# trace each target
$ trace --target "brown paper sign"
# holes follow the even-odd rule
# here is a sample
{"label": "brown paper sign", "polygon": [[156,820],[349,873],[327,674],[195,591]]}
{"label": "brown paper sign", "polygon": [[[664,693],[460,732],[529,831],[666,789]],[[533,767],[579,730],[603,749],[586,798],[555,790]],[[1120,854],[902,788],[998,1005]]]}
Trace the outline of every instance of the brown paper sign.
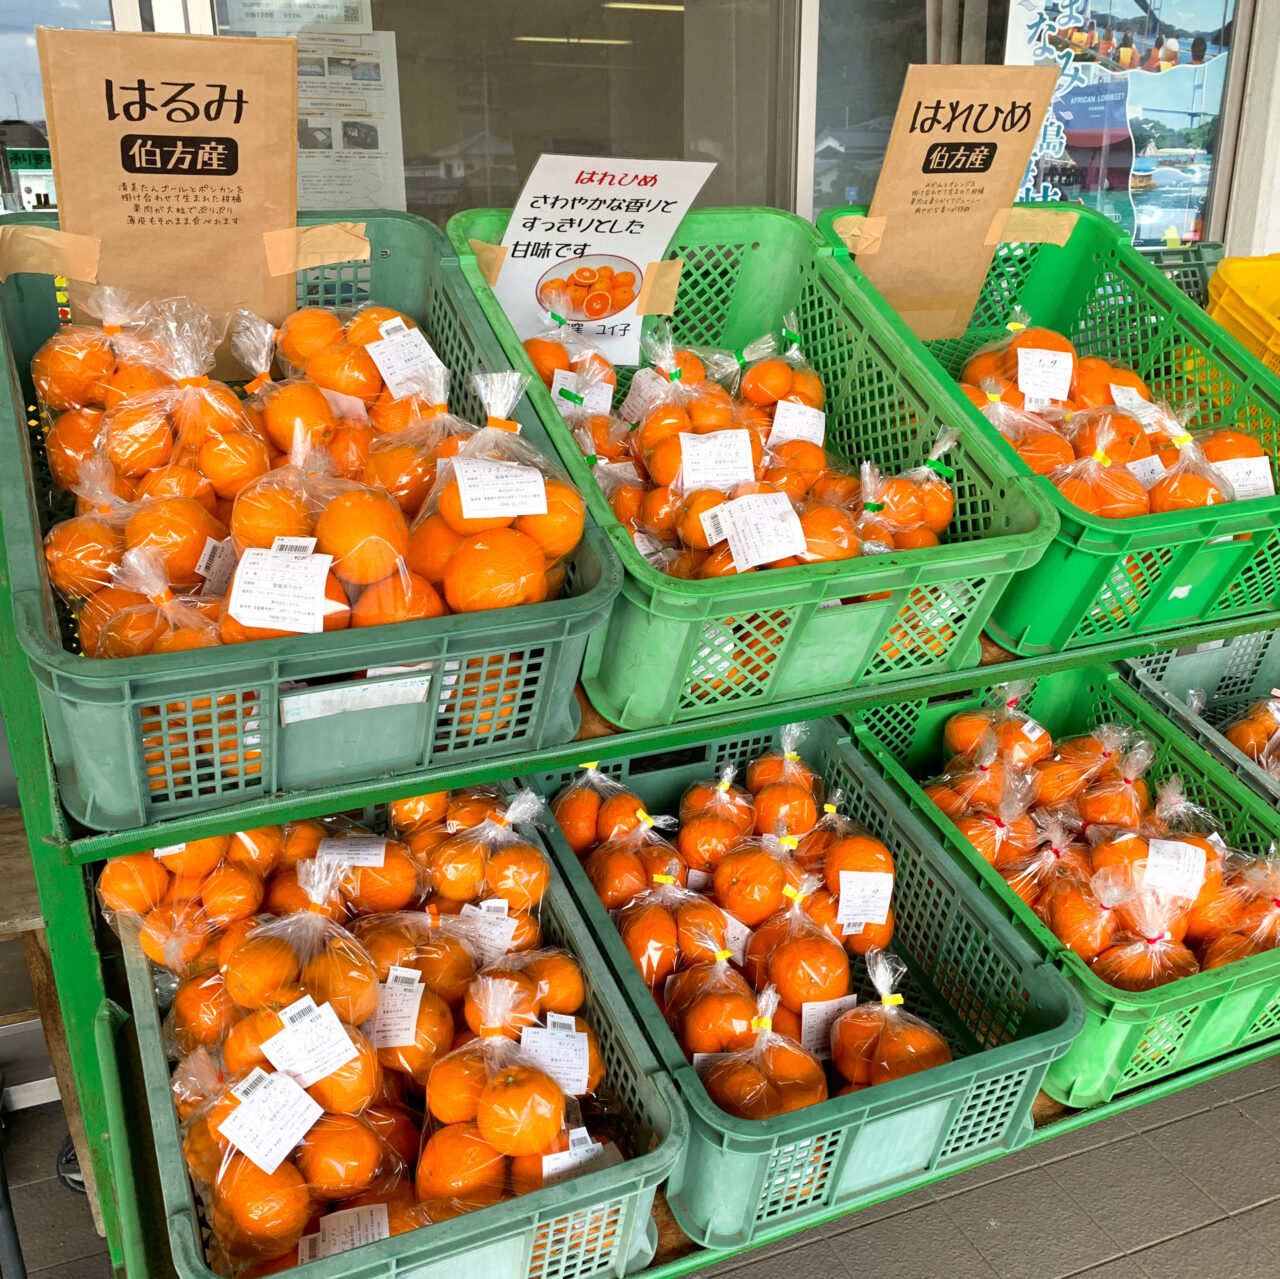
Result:
{"label": "brown paper sign", "polygon": [[74,235],[49,227],[0,221],[0,283],[15,273],[35,273],[59,276],[91,284],[96,282],[100,245],[94,237]]}
{"label": "brown paper sign", "polygon": [[637,315],[670,315],[674,313],[679,284],[684,264],[683,258],[673,258],[649,263],[644,270],[642,282],[637,298]]}
{"label": "brown paper sign", "polygon": [[99,240],[98,282],[122,287],[141,298],[189,295],[214,314],[225,314],[242,305],[278,323],[294,304],[294,281],[269,274],[263,234],[296,226],[296,43],[289,40],[40,29],[36,29],[62,230]]}
{"label": "brown paper sign", "polygon": [[988,238],[995,216],[1013,203],[1046,114],[1058,72],[1056,67],[929,65],[909,68],[868,220],[883,219],[879,249],[858,264],[918,337],[929,340],[963,335],[996,249]]}

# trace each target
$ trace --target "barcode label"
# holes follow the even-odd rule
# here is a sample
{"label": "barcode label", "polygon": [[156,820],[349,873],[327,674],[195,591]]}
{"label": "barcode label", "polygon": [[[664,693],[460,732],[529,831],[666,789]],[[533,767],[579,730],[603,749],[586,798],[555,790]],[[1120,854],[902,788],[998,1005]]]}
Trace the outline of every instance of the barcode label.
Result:
{"label": "barcode label", "polygon": [[232,541],[230,537],[219,541],[208,537],[196,569],[197,574],[204,578],[200,593],[205,596],[224,596],[231,580],[237,561]]}
{"label": "barcode label", "polygon": [[270,1076],[259,1067],[255,1067],[250,1075],[238,1085],[231,1087],[232,1094],[242,1101],[248,1100],[255,1093],[265,1086]]}
{"label": "barcode label", "polygon": [[483,963],[491,962],[507,952],[519,921],[515,916],[508,916],[506,899],[490,899],[478,906],[472,902],[464,904],[460,914],[472,921],[476,932],[475,941]]}
{"label": "barcode label", "polygon": [[293,1079],[282,1073],[268,1074],[256,1068],[254,1073],[231,1092],[240,1099],[240,1105],[219,1123],[219,1135],[228,1141],[268,1175],[272,1174],[288,1154],[320,1117],[324,1110]]}
{"label": "barcode label", "polygon": [[358,1049],[329,1003],[317,1007],[309,994],[280,1013],[285,1028],[261,1043],[263,1053],[276,1069],[291,1078],[303,1088],[309,1087],[351,1061],[358,1055]]}
{"label": "barcode label", "polygon": [[375,1048],[391,1048],[412,1046],[416,1041],[417,1019],[425,988],[420,982],[421,974],[416,970],[393,965],[389,969],[387,982],[381,985],[371,1038]]}
{"label": "barcode label", "polygon": [[277,553],[298,556],[310,555],[314,550],[318,540],[313,537],[297,537],[277,536],[272,543],[271,550]]}

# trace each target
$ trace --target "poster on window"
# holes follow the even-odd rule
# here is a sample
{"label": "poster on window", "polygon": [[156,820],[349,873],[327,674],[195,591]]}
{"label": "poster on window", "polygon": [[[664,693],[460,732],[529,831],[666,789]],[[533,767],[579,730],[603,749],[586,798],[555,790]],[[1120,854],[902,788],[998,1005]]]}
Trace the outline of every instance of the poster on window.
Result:
{"label": "poster on window", "polygon": [[1006,63],[1059,65],[1060,73],[1054,100],[1020,191],[1020,199],[1060,199],[1080,202],[1112,219],[1138,245],[1187,243],[1202,240],[1234,23],[1234,0],[1012,0],[1006,46]]}

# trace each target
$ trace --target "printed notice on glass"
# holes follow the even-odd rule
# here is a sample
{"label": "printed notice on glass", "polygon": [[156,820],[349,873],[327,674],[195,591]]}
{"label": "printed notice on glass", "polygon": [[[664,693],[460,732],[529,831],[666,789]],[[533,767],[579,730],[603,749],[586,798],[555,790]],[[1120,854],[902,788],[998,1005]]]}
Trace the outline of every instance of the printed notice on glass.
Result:
{"label": "printed notice on glass", "polygon": [[329,1003],[317,1007],[311,996],[307,995],[278,1013],[285,1028],[262,1042],[262,1052],[276,1069],[292,1078],[303,1088],[308,1088],[355,1058],[359,1051]]}
{"label": "printed notice on glass", "polygon": [[851,994],[829,1000],[804,1002],[801,1012],[801,1045],[817,1057],[824,1060],[830,1056],[830,1043],[832,1027],[841,1014],[857,1004],[857,994]]}
{"label": "printed notice on glass", "polygon": [[825,411],[793,401],[783,400],[776,404],[771,428],[767,443],[769,448],[777,448],[780,444],[796,440],[807,441],[823,447],[825,440]]}
{"label": "printed notice on glass", "polygon": [[231,617],[245,626],[302,633],[322,632],[326,607],[325,587],[332,560],[330,555],[291,555],[261,548],[249,548],[243,553],[236,571],[228,606]]}
{"label": "printed notice on glass", "polygon": [[1203,848],[1177,840],[1152,839],[1148,845],[1148,854],[1142,882],[1143,888],[1175,897],[1195,899],[1203,886],[1206,867],[1206,853]]}
{"label": "printed notice on glass", "polygon": [[371,0],[226,0],[227,21],[219,24],[219,34],[226,35],[293,36],[303,32],[315,32],[353,34],[372,32]]}
{"label": "printed notice on glass", "polygon": [[865,924],[884,925],[890,909],[895,876],[890,872],[840,870],[839,875],[840,888],[836,921],[848,933],[860,932]]}
{"label": "printed notice on glass", "polygon": [[372,1039],[374,1048],[390,1048],[412,1046],[416,1039],[416,1021],[425,988],[421,982],[421,974],[415,969],[392,965],[388,969],[388,980],[380,985],[378,1005]]}
{"label": "printed notice on glass", "polygon": [[404,321],[396,317],[379,325],[380,340],[367,343],[365,349],[381,373],[392,399],[400,399],[424,390],[426,376],[433,367],[442,367],[442,363],[420,329],[406,325]]}
{"label": "printed notice on glass", "polygon": [[[553,312],[591,339],[614,364],[640,364],[641,304],[646,268],[663,260],[678,225],[714,167],[711,163],[544,154],[538,159],[517,200],[501,242],[505,249],[493,291],[522,340],[548,328]],[[346,207],[377,207],[357,202]]]}
{"label": "printed notice on glass", "polygon": [[454,474],[457,479],[463,515],[466,519],[535,514],[546,514],[548,509],[544,476],[536,467],[486,459],[455,457],[453,461]]}
{"label": "printed notice on glass", "polygon": [[702,434],[680,433],[682,477],[682,487],[687,492],[697,489],[714,489],[727,491],[739,484],[754,480],[755,474],[750,432],[743,428]]}
{"label": "printed notice on glass", "polygon": [[269,1176],[322,1115],[323,1109],[288,1074],[270,1073],[256,1067],[245,1080],[231,1089],[241,1103],[219,1125],[219,1133]]}

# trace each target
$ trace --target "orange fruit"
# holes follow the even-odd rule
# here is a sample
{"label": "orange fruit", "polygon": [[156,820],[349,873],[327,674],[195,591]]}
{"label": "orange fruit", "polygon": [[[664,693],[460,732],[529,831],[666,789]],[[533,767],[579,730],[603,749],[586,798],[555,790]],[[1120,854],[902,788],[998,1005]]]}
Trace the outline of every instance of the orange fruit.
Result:
{"label": "orange fruit", "polygon": [[466,613],[540,602],[546,595],[546,560],[538,543],[526,534],[510,528],[494,528],[465,538],[454,551],[445,568],[444,587],[446,601],[453,612]]}
{"label": "orange fruit", "polygon": [[677,530],[682,541],[686,546],[707,551],[711,546],[700,518],[704,513],[724,503],[727,499],[723,493],[713,490],[699,490],[687,494],[680,505],[676,519]]}
{"label": "orange fruit", "polygon": [[381,1069],[379,1058],[368,1038],[359,1030],[345,1025],[345,1031],[357,1049],[356,1056],[309,1087],[307,1093],[329,1113],[351,1115],[361,1113],[379,1094],[381,1086]]}
{"label": "orange fruit", "polygon": [[[500,1032],[505,1037],[518,1040],[523,1028],[536,1024],[541,1010],[536,981],[525,973],[513,970],[491,969],[472,982],[465,994],[463,1011],[466,1024],[479,1037]],[[486,1024],[486,1017],[494,1018],[493,1024]]]}
{"label": "orange fruit", "polygon": [[750,1023],[758,1014],[758,1007],[754,996],[741,977],[734,974],[737,980],[726,983],[725,989],[709,985],[682,1002],[679,1017],[681,1038],[687,1054],[730,1052],[740,1050],[750,1045],[755,1035]]}
{"label": "orange fruit", "polygon": [[780,781],[761,788],[755,795],[755,834],[802,836],[814,827],[817,820],[817,808],[812,792],[806,787],[797,783]]}
{"label": "orange fruit", "polygon": [[435,586],[443,585],[447,565],[453,554],[462,543],[466,535],[452,529],[438,512],[427,516],[415,525],[411,533],[406,559],[409,568]]}
{"label": "orange fruit", "polygon": [[109,586],[114,572],[120,565],[125,542],[120,532],[96,516],[84,515],[55,525],[44,538],[44,554],[51,584],[63,594],[73,598],[88,597]]}
{"label": "orange fruit", "polygon": [[1220,488],[1208,477],[1189,471],[1169,473],[1157,481],[1148,492],[1151,513],[1201,508],[1224,503],[1226,499]]}
{"label": "orange fruit", "polygon": [[382,866],[358,866],[350,868],[343,877],[340,887],[343,896],[357,914],[372,914],[403,910],[415,902],[421,893],[417,865],[404,845],[394,840],[387,840]]}
{"label": "orange fruit", "polygon": [[301,1140],[295,1156],[297,1167],[313,1195],[322,1199],[342,1199],[368,1189],[377,1175],[384,1156],[382,1147],[372,1127],[361,1118],[350,1114],[326,1114],[321,1116]]}
{"label": "orange fruit", "polygon": [[223,435],[209,436],[198,452],[198,469],[208,478],[216,495],[221,498],[233,498],[254,479],[267,473],[270,468],[270,457],[266,444],[256,436],[246,432],[229,432]]}
{"label": "orange fruit", "polygon": [[421,973],[424,984],[450,1006],[456,1006],[463,1000],[467,988],[475,976],[476,970],[472,954],[460,940],[445,933],[433,932],[426,940],[419,943],[409,964]]}
{"label": "orange fruit", "polygon": [[1131,415],[1117,409],[1112,409],[1085,414],[1074,433],[1073,442],[1078,457],[1089,457],[1101,448],[1112,462],[1124,464],[1151,456],[1150,441],[1141,423]]}
{"label": "orange fruit", "polygon": [[321,448],[331,440],[337,428],[334,412],[319,386],[304,380],[293,380],[271,386],[263,395],[262,406],[263,426],[270,441],[278,449],[288,454],[297,447]]}
{"label": "orange fruit", "polygon": [[752,844],[729,850],[721,859],[714,872],[713,889],[716,902],[748,927],[758,926],[782,906],[784,899],[783,890],[789,884],[795,887],[799,876],[793,865]]}
{"label": "orange fruit", "polygon": [[169,464],[147,472],[139,479],[135,491],[135,498],[187,497],[199,501],[210,513],[214,513],[217,497],[209,480],[192,466]]}
{"label": "orange fruit", "polygon": [[560,792],[551,803],[551,811],[572,850],[581,857],[598,843],[597,824],[602,802],[600,794],[588,786],[576,786]]}
{"label": "orange fruit", "polygon": [[775,403],[789,394],[793,384],[793,369],[784,361],[775,357],[760,361],[745,370],[742,376],[739,391],[742,398],[752,404],[767,405]]}
{"label": "orange fruit", "polygon": [[168,870],[149,852],[140,852],[119,857],[107,863],[100,874],[97,887],[103,904],[109,909],[130,915],[143,915],[157,906],[164,900],[170,881]]}
{"label": "orange fruit", "polygon": [[409,538],[408,527],[395,500],[383,490],[356,488],[341,492],[328,503],[315,522],[316,552],[333,556],[332,572],[341,581],[350,585],[366,586],[389,576],[408,550]]}
{"label": "orange fruit", "polygon": [[45,448],[51,475],[55,483],[66,490],[78,485],[80,464],[96,456],[103,431],[103,414],[101,410],[90,408],[72,408],[60,414],[45,439]]}
{"label": "orange fruit", "polygon": [[312,1209],[312,1195],[307,1183],[310,1179],[287,1159],[268,1175],[240,1152],[231,1152],[217,1171],[214,1187],[216,1205],[226,1213],[238,1239],[252,1252],[269,1258],[294,1248],[309,1220]]}
{"label": "orange fruit", "polygon": [[399,319],[410,329],[418,329],[418,325],[413,319],[404,313],[389,307],[374,304],[363,307],[349,320],[346,329],[346,340],[349,344],[362,346],[382,339],[380,326],[390,320]]}
{"label": "orange fruit", "polygon": [[300,979],[303,986],[313,997],[317,1004],[330,1002],[340,1019],[351,1025],[360,1025],[377,1011],[379,988],[377,972],[367,954],[352,938],[335,937],[326,948],[303,966]]}
{"label": "orange fruit", "polygon": [[568,372],[570,368],[568,353],[562,343],[551,339],[531,338],[524,341],[524,349],[539,376],[546,386],[551,387],[556,370]]}
{"label": "orange fruit", "polygon": [[584,862],[584,870],[606,910],[615,910],[627,905],[638,895],[650,886],[650,879],[644,863],[637,853],[620,843],[606,842],[599,845]]}
{"label": "orange fruit", "polygon": [[850,991],[848,958],[842,945],[827,933],[815,928],[814,932],[789,937],[773,948],[767,959],[768,979],[777,989],[782,1004],[798,1015],[806,1002],[840,998]]}
{"label": "orange fruit", "polygon": [[[403,1162],[406,1168],[411,1168],[416,1164],[421,1144],[421,1134],[413,1116],[405,1109],[392,1103],[379,1101],[365,1109],[362,1115],[382,1140]],[[408,1185],[401,1185],[394,1194],[398,1194],[402,1189],[404,1195],[411,1200],[412,1192]],[[348,1206],[356,1206],[355,1200]],[[393,1227],[392,1234],[398,1233]]]}
{"label": "orange fruit", "polygon": [[169,385],[168,378],[158,370],[148,365],[139,363],[119,363],[113,372],[100,383],[104,407],[108,410],[127,400],[151,393]]}
{"label": "orange fruit", "polygon": [[466,834],[458,834],[438,846],[431,854],[429,864],[432,888],[438,896],[460,902],[473,900],[478,897],[484,885],[487,850],[482,842]]}
{"label": "orange fruit", "polygon": [[151,548],[158,552],[164,563],[171,586],[193,586],[202,580],[196,570],[208,540],[220,541],[228,536],[228,529],[195,499],[183,497],[160,499],[143,504],[128,520],[124,532],[125,549]]}
{"label": "orange fruit", "polygon": [[454,1019],[447,1003],[436,993],[426,988],[422,993],[415,1021],[413,1044],[395,1047],[384,1047],[378,1050],[378,1058],[387,1069],[399,1071],[412,1077],[419,1085],[426,1085],[436,1063],[450,1051],[455,1031]]}
{"label": "orange fruit", "polygon": [[682,825],[677,840],[678,850],[690,869],[713,871],[725,854],[741,836],[743,832],[738,822],[717,813],[705,812],[687,819]]}
{"label": "orange fruit", "polygon": [[334,312],[321,308],[304,308],[288,315],[282,322],[277,333],[276,342],[280,357],[296,369],[301,369],[309,357],[344,339],[344,330],[341,320]]}
{"label": "orange fruit", "polygon": [[402,566],[383,580],[369,585],[362,591],[351,612],[351,626],[356,627],[379,625],[443,616],[446,611],[445,605],[433,585],[424,578]]}
{"label": "orange fruit", "polygon": [[1205,437],[1201,442],[1201,449],[1206,459],[1212,463],[1237,459],[1267,456],[1266,451],[1256,438],[1245,433],[1231,430],[1218,430]]}
{"label": "orange fruit", "polygon": [[551,1077],[537,1067],[513,1063],[500,1069],[489,1078],[479,1097],[476,1124],[480,1134],[496,1151],[509,1156],[532,1155],[547,1147],[563,1129],[565,1101],[563,1092]]}
{"label": "orange fruit", "polygon": [[230,845],[230,837],[223,835],[194,840],[173,847],[172,851],[165,851],[157,854],[164,867],[176,876],[206,876],[224,859]]}
{"label": "orange fruit", "polygon": [[201,895],[201,902],[205,915],[215,926],[222,927],[251,915],[258,909],[263,897],[263,885],[258,876],[228,863],[209,873],[205,880]]}
{"label": "orange fruit", "polygon": [[189,451],[197,450],[211,439],[218,436],[252,429],[238,397],[230,387],[214,382],[202,387],[189,385],[173,392],[170,399],[169,415],[184,462]]}
{"label": "orange fruit", "polygon": [[426,1097],[427,1107],[431,1115],[443,1124],[455,1124],[472,1121],[476,1118],[480,1094],[488,1078],[488,1067],[477,1040],[463,1051],[455,1050],[435,1062],[429,1072]]}
{"label": "orange fruit", "polygon": [[647,903],[636,902],[624,909],[618,919],[618,927],[623,943],[647,986],[653,988],[661,986],[675,970],[679,955],[677,925],[674,917],[666,907],[655,902]]}
{"label": "orange fruit", "polygon": [[155,963],[181,974],[201,952],[212,928],[194,902],[173,906],[159,906],[146,914],[139,932],[139,941],[143,952]]}
{"label": "orange fruit", "polygon": [[74,326],[53,335],[37,351],[31,362],[32,379],[38,395],[47,406],[56,410],[70,410],[80,406],[101,406],[103,402],[103,384],[115,369],[116,359],[108,338],[102,333],[87,326]]}
{"label": "orange fruit", "polygon": [[313,523],[305,494],[300,487],[268,479],[266,483],[252,485],[240,493],[235,503],[230,522],[230,531],[239,552],[252,547],[269,549],[277,537],[308,537],[312,534]]}
{"label": "orange fruit", "polygon": [[530,910],[540,903],[548,888],[550,879],[550,868],[546,858],[539,850],[525,843],[513,843],[491,852],[485,866],[485,881],[488,891],[486,895],[498,897],[507,901],[512,912]]}
{"label": "orange fruit", "polygon": [[367,405],[373,403],[382,388],[382,378],[372,358],[363,347],[338,342],[321,350],[306,358],[305,375],[319,387],[359,399]]}
{"label": "orange fruit", "polygon": [[572,956],[565,952],[550,950],[529,958],[522,971],[536,983],[540,1011],[544,1014],[549,1012],[567,1015],[576,1013],[585,1001],[585,986],[582,970]]}
{"label": "orange fruit", "polygon": [[506,1159],[482,1135],[476,1122],[450,1123],[432,1135],[424,1145],[416,1170],[415,1187],[417,1196],[435,1219],[490,1206],[502,1197],[506,1182]]}
{"label": "orange fruit", "polygon": [[582,537],[585,519],[585,505],[580,495],[568,485],[553,478],[546,478],[545,483],[547,513],[540,515],[524,515],[515,518],[514,529],[532,538],[540,547],[548,562],[555,561],[575,549]]}
{"label": "orange fruit", "polygon": [[1076,458],[1071,445],[1061,434],[1046,428],[1042,430],[1028,430],[1019,434],[1012,442],[1012,447],[1031,470],[1038,475],[1048,476],[1057,467],[1071,463]]}
{"label": "orange fruit", "polygon": [[448,792],[438,791],[391,801],[388,807],[389,818],[395,830],[404,833],[437,823],[443,820],[448,808]]}
{"label": "orange fruit", "polygon": [[299,976],[299,964],[294,950],[284,938],[270,934],[262,936],[250,936],[232,952],[226,961],[223,974],[228,995],[239,1007],[251,1010],[279,1007],[281,994],[295,985]]}
{"label": "orange fruit", "polygon": [[840,508],[819,503],[806,507],[800,514],[800,521],[807,547],[795,558],[805,563],[826,562],[855,557],[859,552],[859,539],[853,519],[848,513]]}
{"label": "orange fruit", "polygon": [[233,834],[230,838],[226,853],[227,861],[262,878],[271,873],[283,853],[283,834],[281,828],[275,825],[249,829]]}

